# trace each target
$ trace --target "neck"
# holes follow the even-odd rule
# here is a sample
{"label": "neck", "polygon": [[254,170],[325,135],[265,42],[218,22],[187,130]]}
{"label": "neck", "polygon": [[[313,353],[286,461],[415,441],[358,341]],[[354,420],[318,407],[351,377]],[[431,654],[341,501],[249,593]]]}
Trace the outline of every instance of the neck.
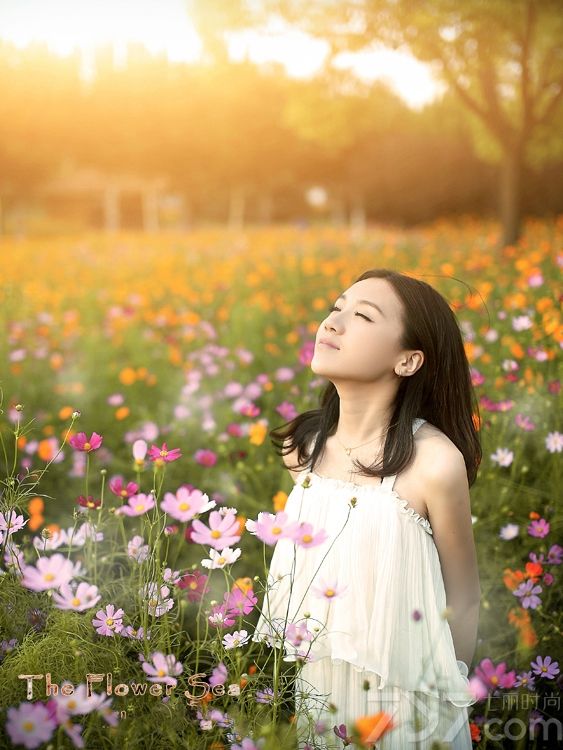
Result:
{"label": "neck", "polygon": [[337,434],[341,442],[347,447],[356,446],[380,436],[383,441],[391,419],[392,409],[390,405],[389,394],[374,393],[373,384],[369,384],[371,388],[357,388],[358,384],[354,384],[354,392],[339,389],[340,401]]}

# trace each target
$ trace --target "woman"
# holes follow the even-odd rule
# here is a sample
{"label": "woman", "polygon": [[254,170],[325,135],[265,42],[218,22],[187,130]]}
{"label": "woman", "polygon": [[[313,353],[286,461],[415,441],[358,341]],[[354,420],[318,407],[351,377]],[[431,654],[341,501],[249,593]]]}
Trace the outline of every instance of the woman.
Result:
{"label": "woman", "polygon": [[[377,269],[364,272],[336,301],[318,329],[311,369],[328,380],[319,408],[305,412],[271,434],[296,484],[284,506],[289,517],[326,531],[326,540],[307,549],[280,538],[270,562],[268,590],[253,639],[284,645],[289,656],[304,663],[296,681],[296,715],[300,740],[312,747],[342,747],[332,728],[351,734],[355,718],[386,712],[369,738],[381,750],[426,749],[439,739],[456,750],[471,750],[467,707],[476,701],[467,690],[467,672],[475,651],[481,593],[472,528],[469,488],[475,480],[482,454],[477,429],[478,409],[459,325],[446,300],[427,283],[391,270]],[[324,720],[329,730],[322,739],[314,732],[317,720]]]}

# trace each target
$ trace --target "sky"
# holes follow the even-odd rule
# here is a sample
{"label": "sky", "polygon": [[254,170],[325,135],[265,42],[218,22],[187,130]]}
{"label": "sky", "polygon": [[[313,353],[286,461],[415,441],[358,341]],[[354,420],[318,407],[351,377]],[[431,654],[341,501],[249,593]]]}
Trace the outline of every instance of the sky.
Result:
{"label": "sky", "polygon": [[[100,44],[112,43],[116,64],[125,63],[127,42],[140,42],[153,53],[165,53],[170,61],[196,62],[201,54],[202,43],[189,19],[186,0],[0,0],[0,37],[23,48],[35,41],[43,41],[56,54],[69,55],[77,46],[81,50],[83,78],[94,77],[93,52]],[[328,53],[328,44],[289,27],[280,19],[273,18],[261,32],[248,30],[230,34],[228,38],[229,55],[234,60],[249,59],[257,64],[275,61],[282,63],[290,76],[304,78],[314,75],[322,66]],[[410,55],[378,46],[368,52],[340,54],[335,60],[336,67],[351,69],[361,79],[367,82],[383,78],[412,108],[420,108],[440,94],[443,89],[434,79],[429,67],[419,62]]]}

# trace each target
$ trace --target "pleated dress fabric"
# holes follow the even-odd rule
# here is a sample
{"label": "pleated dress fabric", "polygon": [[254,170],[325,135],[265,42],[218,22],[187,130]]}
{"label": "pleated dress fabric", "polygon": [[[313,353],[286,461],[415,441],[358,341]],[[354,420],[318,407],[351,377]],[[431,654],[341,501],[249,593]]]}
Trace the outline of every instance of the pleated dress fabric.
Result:
{"label": "pleated dress fabric", "polygon": [[[300,750],[306,746],[330,750],[343,747],[331,728],[346,724],[350,734],[354,719],[384,711],[392,716],[393,726],[374,743],[375,750],[429,750],[436,740],[452,750],[472,750],[467,708],[477,701],[468,690],[467,665],[456,659],[451,630],[444,615],[446,596],[439,558],[429,521],[414,511],[392,488],[396,476],[385,477],[380,485],[359,484],[318,475],[306,469],[300,474],[283,508],[291,520],[311,523],[314,533],[324,528],[328,539],[316,546],[304,548],[283,537],[275,546],[268,573],[268,585],[252,640],[282,648],[286,661],[305,656],[305,662],[295,682],[295,708]],[[284,632],[289,623],[307,627],[313,638],[298,644]],[[330,599],[312,590],[322,582],[336,586],[337,594]],[[324,722],[329,731],[319,736],[315,730],[316,722]],[[413,420],[413,434],[426,420]]]}

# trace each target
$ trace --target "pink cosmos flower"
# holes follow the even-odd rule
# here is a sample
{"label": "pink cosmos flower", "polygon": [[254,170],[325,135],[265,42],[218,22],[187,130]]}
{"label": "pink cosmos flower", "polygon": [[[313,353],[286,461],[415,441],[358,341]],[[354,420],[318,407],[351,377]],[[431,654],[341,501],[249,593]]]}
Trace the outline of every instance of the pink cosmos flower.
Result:
{"label": "pink cosmos flower", "polygon": [[193,520],[191,537],[194,542],[210,546],[220,551],[226,547],[235,544],[240,540],[239,525],[234,512],[229,511],[223,515],[218,511],[211,511],[209,518],[209,528],[198,519]]}
{"label": "pink cosmos flower", "polygon": [[122,623],[122,619],[124,615],[124,611],[120,608],[116,610],[114,604],[108,604],[105,610],[101,609],[96,613],[96,617],[91,620],[98,634],[106,636],[113,637],[115,633],[120,633],[123,627]]}
{"label": "pink cosmos flower", "polygon": [[235,619],[232,613],[228,612],[225,603],[212,605],[208,619],[209,623],[217,628],[223,628],[232,626],[235,622]]}
{"label": "pink cosmos flower", "polygon": [[137,465],[142,465],[146,456],[148,447],[146,441],[143,439],[137,439],[133,444],[132,450],[133,452],[133,456]]}
{"label": "pink cosmos flower", "polygon": [[122,476],[118,475],[110,480],[109,487],[112,493],[124,500],[125,500],[134,495],[138,492],[139,486],[136,482],[129,482],[125,485]]}
{"label": "pink cosmos flower", "polygon": [[154,682],[159,682],[176,687],[177,681],[172,675],[178,675],[182,673],[183,669],[183,665],[176,658],[173,654],[164,655],[162,652],[153,652],[150,657],[152,664],[147,661],[142,662],[142,668],[148,676],[148,680]]}
{"label": "pink cosmos flower", "polygon": [[21,580],[22,585],[34,591],[41,591],[58,588],[62,585],[68,583],[73,576],[74,570],[72,562],[59,552],[49,557],[40,557],[37,561],[36,566],[28,565],[24,566],[23,571],[23,576]]}
{"label": "pink cosmos flower", "polygon": [[141,595],[147,600],[148,610],[152,616],[159,617],[173,607],[175,601],[171,598],[167,598],[170,592],[169,587],[164,585],[159,588],[156,583],[151,582],[143,586],[140,591]]}
{"label": "pink cosmos flower", "polygon": [[5,515],[4,513],[0,512],[0,531],[6,532],[9,534],[15,533],[24,527],[28,520],[24,520],[23,515],[18,515],[13,509]]}
{"label": "pink cosmos flower", "polygon": [[210,686],[213,687],[216,685],[225,683],[228,675],[228,671],[224,663],[221,661],[217,666],[213,668],[212,673],[208,681]]}
{"label": "pink cosmos flower", "polygon": [[71,446],[80,451],[89,452],[96,450],[101,446],[103,440],[102,436],[95,432],[94,431],[88,440],[86,433],[80,432],[71,438],[69,442]]}
{"label": "pink cosmos flower", "polygon": [[192,573],[184,574],[180,579],[177,584],[179,588],[187,590],[187,600],[193,602],[199,602],[207,590],[206,586],[208,577],[196,570]]}
{"label": "pink cosmos flower", "polygon": [[538,538],[542,538],[548,535],[550,531],[550,523],[543,518],[536,520],[532,520],[527,529],[529,535]]}
{"label": "pink cosmos flower", "polygon": [[40,702],[31,703],[24,700],[18,707],[8,707],[6,729],[13,744],[18,745],[23,745],[27,748],[36,748],[40,745],[50,740],[57,726],[56,720],[46,706]]}
{"label": "pink cosmos flower", "polygon": [[324,529],[319,530],[318,532],[314,534],[312,524],[306,522],[302,522],[292,538],[297,546],[308,548],[323,544],[328,538],[328,537]]}
{"label": "pink cosmos flower", "polygon": [[238,616],[250,614],[257,603],[257,598],[251,588],[246,592],[245,592],[237,586],[231,591],[225,593],[224,598],[227,609],[230,613]]}
{"label": "pink cosmos flower", "polygon": [[161,466],[165,463],[174,461],[181,457],[181,451],[177,448],[169,450],[165,441],[160,449],[156,445],[152,445],[148,453],[149,459],[153,461],[156,465]]}
{"label": "pink cosmos flower", "polygon": [[161,509],[165,511],[171,517],[181,522],[186,522],[192,519],[195,515],[203,513],[212,508],[216,505],[215,501],[209,500],[208,495],[203,493],[197,489],[189,490],[185,487],[180,487],[175,494],[170,492],[166,492],[163,500],[160,505]]}
{"label": "pink cosmos flower", "polygon": [[123,514],[130,517],[139,516],[154,508],[155,504],[152,492],[147,495],[141,493],[131,496],[128,500],[128,502],[116,510],[114,514]]}
{"label": "pink cosmos flower", "polygon": [[288,624],[285,630],[285,637],[294,647],[300,647],[304,641],[309,643],[313,638],[313,633],[308,629],[305,621],[300,621],[302,622]]}
{"label": "pink cosmos flower", "polygon": [[327,583],[325,579],[320,579],[318,586],[314,586],[311,590],[316,596],[330,600],[337,597],[340,597],[345,594],[348,588],[348,585],[340,585],[334,580]]}
{"label": "pink cosmos flower", "polygon": [[196,462],[200,465],[209,467],[214,466],[217,462],[217,454],[211,450],[205,449],[200,449],[194,454],[194,458]]}
{"label": "pink cosmos flower", "polygon": [[299,529],[299,524],[294,521],[289,521],[288,513],[281,511],[274,515],[267,512],[259,512],[256,523],[249,518],[245,524],[246,528],[252,533],[256,535],[259,539],[269,545],[275,545],[279,539],[287,538],[292,540]]}
{"label": "pink cosmos flower", "polygon": [[91,608],[100,600],[101,596],[98,592],[97,586],[88,584],[87,582],[80,582],[74,591],[68,583],[62,584],[58,592],[53,592],[53,599],[57,608],[65,610],[84,611]]}
{"label": "pink cosmos flower", "polygon": [[495,666],[490,658],[484,658],[474,670],[475,676],[478,677],[486,688],[494,690],[498,688],[509,688],[513,687],[516,680],[516,671],[506,672],[506,663],[503,662]]}

